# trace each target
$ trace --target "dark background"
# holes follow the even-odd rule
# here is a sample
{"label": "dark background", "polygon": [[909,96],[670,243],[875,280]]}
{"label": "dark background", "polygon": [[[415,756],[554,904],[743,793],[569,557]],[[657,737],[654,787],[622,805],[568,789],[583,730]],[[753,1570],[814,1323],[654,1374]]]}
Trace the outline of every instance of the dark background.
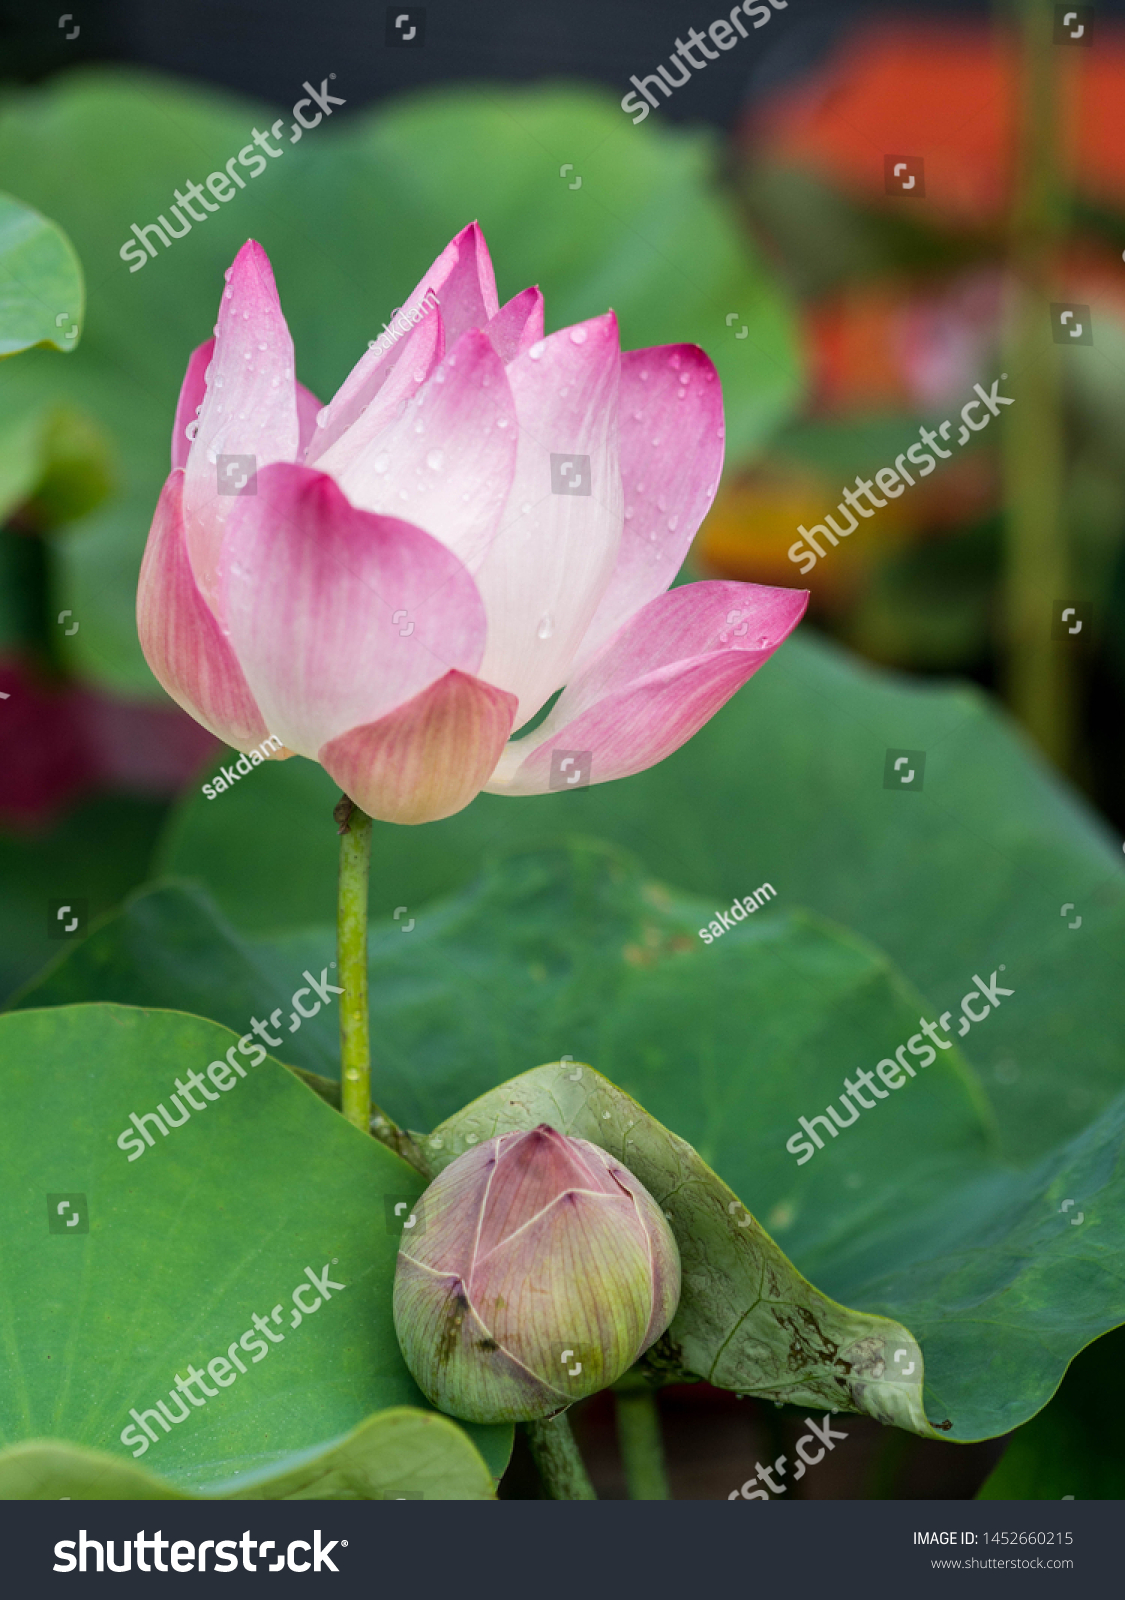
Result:
{"label": "dark background", "polygon": [[[296,85],[334,71],[347,76],[349,105],[358,108],[407,89],[484,78],[520,84],[555,77],[578,77],[627,93],[631,74],[642,76],[673,51],[675,39],[730,12],[720,0],[430,0],[426,7],[426,36],[423,48],[387,48],[385,14],[409,9],[356,0],[101,0],[0,1],[1,76],[31,82],[81,61],[126,63],[180,75],[289,107]],[[805,71],[830,50],[839,34],[866,19],[987,17],[998,9],[987,0],[898,0],[880,5],[854,0],[791,0],[759,34],[751,30],[746,46],[711,64],[673,96],[662,114],[672,121],[706,121],[727,130],[746,103]],[[1099,17],[1125,17],[1125,0],[1108,0],[1097,8]],[[69,4],[75,8],[65,30],[57,24]],[[81,34],[71,42],[63,36],[77,23]]]}

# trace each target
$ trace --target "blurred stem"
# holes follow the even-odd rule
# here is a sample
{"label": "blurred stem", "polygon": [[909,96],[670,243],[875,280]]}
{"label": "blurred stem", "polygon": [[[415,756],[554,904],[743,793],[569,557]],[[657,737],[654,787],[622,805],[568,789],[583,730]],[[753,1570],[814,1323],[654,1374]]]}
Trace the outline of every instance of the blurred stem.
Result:
{"label": "blurred stem", "polygon": [[1007,507],[1004,618],[1006,694],[1014,712],[1046,754],[1065,771],[1073,766],[1074,688],[1071,653],[1051,636],[1051,606],[1070,594],[1064,508],[1063,416],[1058,346],[1045,340],[1054,291],[1056,255],[1065,224],[1065,200],[1059,168],[1059,52],[1052,43],[1052,5],[1046,0],[1025,0],[1014,9],[1022,44],[1022,90],[1017,179],[1011,229],[1011,292],[1006,355],[1016,401],[1002,428],[1004,489]]}
{"label": "blurred stem", "polygon": [[550,1420],[527,1422],[525,1426],[532,1454],[542,1482],[549,1498],[563,1500],[593,1500],[597,1499],[574,1438],[567,1412],[562,1412]]}
{"label": "blurred stem", "polygon": [[903,1498],[898,1492],[902,1469],[913,1449],[914,1436],[896,1428],[888,1427],[881,1442],[869,1475],[866,1499],[888,1499]]}
{"label": "blurred stem", "polygon": [[339,983],[344,987],[340,1008],[342,1112],[346,1119],[364,1132],[369,1132],[371,1119],[367,949],[368,888],[371,841],[371,819],[345,797],[337,806],[335,814],[340,825],[341,845],[339,876],[337,930]]}
{"label": "blurred stem", "polygon": [[656,1393],[643,1381],[616,1385],[614,1392],[618,1441],[622,1457],[629,1496],[635,1500],[668,1500],[672,1498],[666,1471],[659,1413]]}

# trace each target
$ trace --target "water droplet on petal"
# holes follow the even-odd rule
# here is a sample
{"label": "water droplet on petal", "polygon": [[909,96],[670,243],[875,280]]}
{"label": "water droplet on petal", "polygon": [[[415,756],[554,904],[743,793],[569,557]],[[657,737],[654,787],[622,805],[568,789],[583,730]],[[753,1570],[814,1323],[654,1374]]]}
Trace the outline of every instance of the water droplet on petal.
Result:
{"label": "water droplet on petal", "polygon": [[770,641],[768,636],[763,635],[758,638],[757,643],[757,648],[763,648],[767,647]]}
{"label": "water droplet on petal", "polygon": [[529,359],[534,360],[539,360],[544,352],[546,345],[546,340],[541,340],[532,345],[528,352]]}
{"label": "water droplet on petal", "polygon": [[194,441],[198,433],[199,421],[197,419],[188,423],[185,429],[185,434],[189,441]]}
{"label": "water droplet on petal", "polygon": [[496,420],[496,426],[500,429],[505,429],[509,424],[509,419],[505,417],[501,417]]}
{"label": "water droplet on petal", "polygon": [[532,506],[530,502],[526,502],[520,505],[520,513],[523,515],[527,515],[532,510]]}
{"label": "water droplet on petal", "polygon": [[382,452],[377,455],[372,463],[372,470],[378,474],[384,474],[388,469],[390,462],[390,455],[386,452]]}
{"label": "water droplet on petal", "polygon": [[249,320],[250,315],[249,310],[244,310],[242,314],[244,320]]}
{"label": "water droplet on petal", "polygon": [[642,370],[639,376],[641,380],[647,382],[649,377],[649,372],[646,370]]}
{"label": "water droplet on petal", "polygon": [[444,463],[444,452],[439,449],[431,449],[426,456],[426,465],[431,471],[439,472],[443,469]]}
{"label": "water droplet on petal", "polygon": [[551,614],[547,613],[541,619],[537,628],[537,637],[541,640],[546,640],[550,638],[554,631],[554,621]]}
{"label": "water droplet on petal", "polygon": [[588,336],[586,328],[579,326],[570,329],[570,341],[576,345],[581,345],[585,343]]}
{"label": "water droplet on petal", "polygon": [[634,515],[634,511],[632,507],[627,507],[624,512],[624,517],[626,521],[631,520]]}
{"label": "water droplet on petal", "polygon": [[678,516],[674,516],[668,519],[667,526],[668,530],[674,532],[678,525]]}
{"label": "water droplet on petal", "polygon": [[224,281],[229,282],[232,275],[232,268],[228,267],[224,272]]}

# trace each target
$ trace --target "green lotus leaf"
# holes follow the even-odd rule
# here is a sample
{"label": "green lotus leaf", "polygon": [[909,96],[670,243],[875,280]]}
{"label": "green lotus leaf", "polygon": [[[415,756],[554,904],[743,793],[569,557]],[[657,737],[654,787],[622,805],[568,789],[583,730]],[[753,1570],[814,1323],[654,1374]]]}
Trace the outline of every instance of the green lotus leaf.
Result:
{"label": "green lotus leaf", "polygon": [[680,1250],[683,1277],[679,1310],[652,1354],[657,1366],[676,1376],[701,1376],[716,1384],[783,1403],[866,1412],[882,1421],[933,1437],[922,1407],[922,1355],[910,1333],[896,1323],[839,1307],[805,1281],[767,1233],[689,1144],[664,1128],[635,1101],[587,1065],[571,1061],[537,1068],[501,1085],[438,1126],[421,1144],[434,1175],[472,1146],[504,1133],[549,1124],[561,1133],[598,1144],[629,1168],[667,1214]]}
{"label": "green lotus leaf", "polygon": [[[391,1320],[391,1292],[398,1239],[392,1203],[409,1202],[422,1188],[419,1175],[386,1148],[352,1128],[282,1065],[239,1049],[234,1034],[196,1016],[91,1004],[0,1017],[0,1162],[6,1175],[0,1202],[0,1300],[5,1376],[0,1392],[0,1444],[37,1446],[8,1467],[17,1482],[53,1482],[52,1473],[80,1469],[49,1454],[52,1447],[98,1451],[130,1475],[136,1462],[171,1490],[205,1496],[351,1497],[404,1482],[481,1486],[482,1454],[492,1479],[504,1471],[512,1431],[441,1425],[419,1434],[411,1415],[431,1412],[402,1362]],[[128,1480],[111,1477],[100,1488],[133,1495]]]}
{"label": "green lotus leaf", "polygon": [[[853,1313],[899,1323],[923,1351],[926,1417],[950,1440],[1006,1434],[1044,1407],[1076,1353],[1125,1317],[1117,1260],[1125,1231],[1120,1164],[1125,1098],[1113,1100],[1076,1134],[1057,1121],[1053,1148],[1010,1157],[976,1064],[989,1059],[993,1034],[1027,997],[1022,969],[1001,975],[1013,992],[934,1061],[854,1118],[842,1090],[861,1068],[871,1073],[939,1013],[874,946],[815,915],[765,904],[708,946],[698,937],[714,907],[663,887],[611,846],[577,843],[547,851],[513,852],[455,895],[373,930],[370,943],[375,1098],[403,1126],[428,1131],[537,1062],[585,1061],[688,1144],[768,1232],[803,1279]],[[286,1003],[284,973],[320,972],[333,957],[330,927],[250,940],[219,917],[198,889],[170,886],[140,893],[19,997],[25,1007],[100,996],[143,1005],[211,1006],[238,1032]],[[334,1073],[334,1017],[321,1013],[285,1039],[278,1055],[325,1078]],[[717,1337],[709,1356],[694,1344],[693,1370],[748,1391],[756,1382]],[[831,1104],[849,1124],[801,1163],[799,1118],[823,1117]],[[905,1379],[913,1356],[905,1341],[890,1350]],[[731,1310],[720,1301],[713,1314],[721,1330]]]}
{"label": "green lotus leaf", "polygon": [[0,358],[42,344],[67,353],[75,349],[81,330],[84,307],[84,288],[78,256],[59,226],[9,194],[0,193]]}
{"label": "green lotus leaf", "polygon": [[263,1478],[230,1494],[192,1495],[178,1490],[152,1473],[107,1454],[54,1440],[32,1441],[0,1451],[0,1499],[143,1500],[209,1498],[258,1499],[494,1499],[494,1481],[484,1460],[460,1427],[437,1413],[396,1406],[367,1419],[348,1438],[281,1474]]}
{"label": "green lotus leaf", "polygon": [[[419,935],[400,932],[409,917],[426,926],[434,900],[471,881],[488,854],[577,834],[611,839],[643,859],[652,877],[702,899],[695,928],[768,880],[782,908],[807,907],[883,949],[916,991],[955,1014],[974,977],[1005,965],[1019,991],[966,1046],[998,1123],[1005,1158],[1023,1166],[1085,1129],[1124,1087],[1125,987],[1118,979],[1125,928],[1125,863],[1120,840],[1044,763],[1003,713],[972,687],[925,684],[869,666],[803,630],[680,751],[639,776],[574,792],[516,799],[483,794],[458,816],[419,829],[374,827],[371,908],[373,924],[406,946]],[[319,768],[297,759],[267,765],[212,803],[195,794],[174,814],[158,855],[159,870],[203,882],[235,926],[257,934],[333,922],[337,839],[328,818],[339,791]],[[887,749],[925,752],[923,788],[907,794],[886,786]],[[649,1109],[690,1138],[642,1092]]]}

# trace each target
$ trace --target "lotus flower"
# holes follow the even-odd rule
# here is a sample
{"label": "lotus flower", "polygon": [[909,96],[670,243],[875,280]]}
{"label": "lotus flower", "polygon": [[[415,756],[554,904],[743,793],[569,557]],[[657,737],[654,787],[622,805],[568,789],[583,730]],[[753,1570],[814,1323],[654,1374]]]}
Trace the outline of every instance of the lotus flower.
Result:
{"label": "lotus flower", "polygon": [[565,1137],[545,1124],[529,1132],[500,1135],[456,1158],[423,1193],[400,1247],[394,1289],[394,1325],[408,1366],[423,1392],[439,1408],[471,1422],[502,1422],[545,1418],[616,1381],[668,1326],[680,1298],[680,1260],[676,1241],[658,1205],[635,1177],[603,1150],[585,1140]]}
{"label": "lotus flower", "polygon": [[[765,662],[801,618],[807,593],[717,580],[668,590],[721,477],[723,424],[719,381],[701,350],[685,344],[621,353],[612,312],[544,336],[541,291],[530,287],[499,308],[488,249],[475,223],[452,240],[325,408],[295,378],[293,347],[264,250],[248,241],[228,272],[214,338],[191,355],[173,428],[172,465],[149,535],[138,590],[138,630],[149,666],[172,698],[226,743],[246,753],[272,735],[283,749],[318,761],[366,813],[391,822],[417,823],[457,813],[479,793],[528,794],[636,773],[676,750]],[[510,739],[562,687],[565,692],[534,732]]]}

